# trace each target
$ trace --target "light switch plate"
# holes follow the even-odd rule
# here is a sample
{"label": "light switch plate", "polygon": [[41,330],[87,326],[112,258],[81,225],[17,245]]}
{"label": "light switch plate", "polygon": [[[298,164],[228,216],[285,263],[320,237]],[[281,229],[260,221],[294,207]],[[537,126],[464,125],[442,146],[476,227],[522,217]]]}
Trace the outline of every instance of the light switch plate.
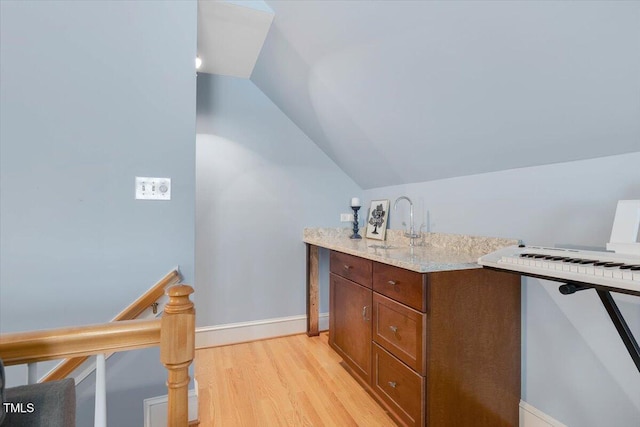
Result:
{"label": "light switch plate", "polygon": [[138,200],[171,200],[171,178],[140,177],[135,177],[135,198]]}

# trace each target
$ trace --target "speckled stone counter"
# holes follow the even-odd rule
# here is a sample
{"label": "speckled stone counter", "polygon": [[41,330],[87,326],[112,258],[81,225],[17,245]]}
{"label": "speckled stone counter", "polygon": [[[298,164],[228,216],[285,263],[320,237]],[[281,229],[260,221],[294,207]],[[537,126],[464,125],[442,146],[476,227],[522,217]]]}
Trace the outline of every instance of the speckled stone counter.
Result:
{"label": "speckled stone counter", "polygon": [[438,233],[424,233],[422,239],[416,239],[417,246],[410,247],[408,238],[404,236],[402,230],[387,230],[387,237],[385,241],[362,238],[358,240],[350,239],[352,231],[346,228],[305,228],[303,232],[303,241],[311,245],[338,251],[387,264],[422,273],[429,272],[480,268],[476,260],[481,256],[507,246],[519,244],[517,240],[498,238]]}

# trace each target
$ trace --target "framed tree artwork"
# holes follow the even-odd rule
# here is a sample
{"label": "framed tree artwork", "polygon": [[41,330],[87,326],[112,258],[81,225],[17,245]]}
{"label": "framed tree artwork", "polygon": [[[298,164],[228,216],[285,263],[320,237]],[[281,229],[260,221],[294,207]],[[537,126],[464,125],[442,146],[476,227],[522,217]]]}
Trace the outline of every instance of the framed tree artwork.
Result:
{"label": "framed tree artwork", "polygon": [[389,200],[372,200],[370,207],[367,221],[366,238],[373,239],[384,240],[385,238],[388,216],[389,204]]}

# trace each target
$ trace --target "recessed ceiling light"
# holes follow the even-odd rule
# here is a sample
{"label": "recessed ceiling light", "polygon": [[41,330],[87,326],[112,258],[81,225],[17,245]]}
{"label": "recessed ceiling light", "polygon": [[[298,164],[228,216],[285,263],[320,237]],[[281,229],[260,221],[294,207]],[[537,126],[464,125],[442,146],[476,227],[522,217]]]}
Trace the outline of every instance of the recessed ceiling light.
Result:
{"label": "recessed ceiling light", "polygon": [[202,60],[201,59],[198,55],[195,60],[195,65],[196,69],[199,69],[202,64]]}

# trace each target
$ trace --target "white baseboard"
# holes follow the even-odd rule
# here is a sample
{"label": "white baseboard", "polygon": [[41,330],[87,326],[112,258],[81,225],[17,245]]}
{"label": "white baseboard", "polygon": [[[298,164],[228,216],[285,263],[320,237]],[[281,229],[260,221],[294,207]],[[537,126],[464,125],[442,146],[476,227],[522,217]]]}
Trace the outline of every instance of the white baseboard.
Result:
{"label": "white baseboard", "polygon": [[[306,332],[307,322],[307,316],[304,315],[267,319],[255,321],[225,324],[216,326],[204,327],[196,328],[196,348],[205,348],[251,341],[289,335],[297,334]],[[319,316],[319,330],[328,330],[328,313],[321,313]]]}
{"label": "white baseboard", "polygon": [[[144,415],[144,427],[164,427],[168,425],[167,420],[167,413],[168,395],[155,397],[146,399],[145,398],[143,403]],[[188,421],[194,421],[198,419],[198,404],[197,383],[196,381],[194,390],[189,390],[188,397]]]}
{"label": "white baseboard", "polygon": [[567,427],[566,425],[558,421],[529,404],[521,400],[519,413],[520,415],[520,422],[519,420],[520,427]]}

